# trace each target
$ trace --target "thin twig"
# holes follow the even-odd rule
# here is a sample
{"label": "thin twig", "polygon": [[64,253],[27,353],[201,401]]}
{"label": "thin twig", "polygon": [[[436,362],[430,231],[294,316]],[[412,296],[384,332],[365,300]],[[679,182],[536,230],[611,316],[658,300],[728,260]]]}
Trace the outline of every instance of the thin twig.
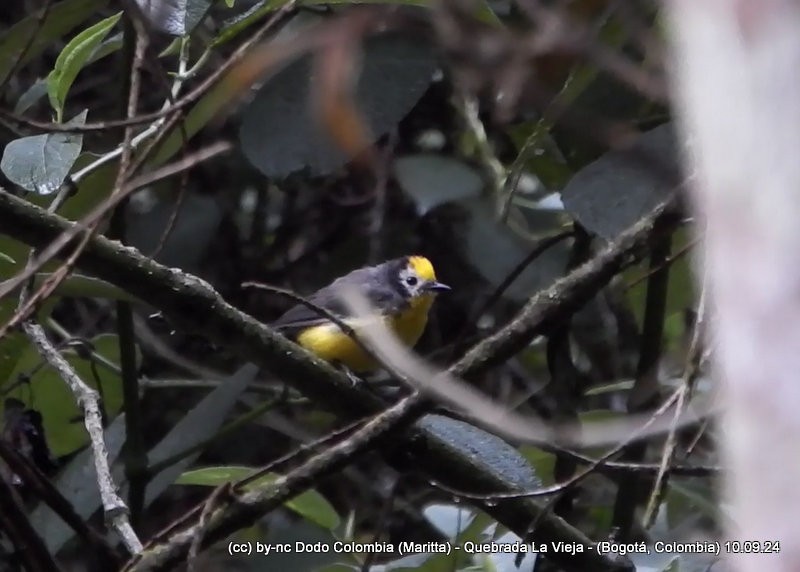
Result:
{"label": "thin twig", "polygon": [[104,440],[104,433],[97,392],[83,382],[67,361],[49,341],[43,328],[37,324],[26,322],[23,326],[25,333],[42,356],[54,369],[70,388],[78,404],[83,411],[84,423],[90,439],[98,485],[106,520],[118,533],[131,554],[138,554],[142,549],[142,544],[130,524],[127,507],[117,492],[117,488],[111,476],[107,450]]}
{"label": "thin twig", "polygon": [[454,105],[461,115],[465,126],[474,138],[475,150],[478,158],[489,179],[492,196],[499,197],[505,185],[507,177],[507,170],[498,158],[488,137],[483,123],[479,115],[479,105],[476,98],[458,91],[453,97]]}
{"label": "thin twig", "polygon": [[702,325],[705,319],[706,305],[706,284],[704,279],[698,306],[697,317],[684,370],[683,383],[679,389],[680,393],[672,424],[665,443],[658,472],[644,513],[643,520],[645,528],[649,528],[653,523],[657,514],[657,508],[663,499],[666,488],[666,479],[669,466],[674,456],[677,443],[676,436],[678,417],[683,413],[700,370],[703,351],[702,336]]}

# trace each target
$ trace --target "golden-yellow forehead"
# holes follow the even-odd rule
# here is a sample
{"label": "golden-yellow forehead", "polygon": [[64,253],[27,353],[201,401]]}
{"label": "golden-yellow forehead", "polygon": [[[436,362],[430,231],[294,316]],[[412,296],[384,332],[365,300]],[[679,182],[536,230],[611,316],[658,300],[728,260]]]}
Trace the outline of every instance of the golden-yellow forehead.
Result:
{"label": "golden-yellow forehead", "polygon": [[432,263],[426,258],[422,256],[409,256],[409,264],[411,267],[419,277],[425,280],[435,280],[436,278],[434,269]]}

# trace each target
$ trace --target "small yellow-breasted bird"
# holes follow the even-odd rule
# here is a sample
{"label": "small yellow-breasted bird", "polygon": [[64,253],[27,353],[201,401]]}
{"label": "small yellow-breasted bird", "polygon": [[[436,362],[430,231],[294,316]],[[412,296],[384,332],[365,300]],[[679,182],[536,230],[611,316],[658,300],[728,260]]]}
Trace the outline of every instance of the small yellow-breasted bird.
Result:
{"label": "small yellow-breasted bird", "polygon": [[[450,290],[450,286],[437,282],[433,266],[427,258],[420,256],[407,256],[388,261],[379,265],[361,268],[337,279],[308,297],[309,301],[327,310],[341,319],[357,333],[359,329],[347,310],[340,294],[350,288],[354,288],[362,294],[400,340],[411,348],[415,345],[423,333],[426,326],[430,309],[438,292]],[[311,352],[332,363],[341,365],[356,373],[364,373],[375,369],[378,365],[353,339],[328,319],[304,305],[295,305],[271,325]]]}

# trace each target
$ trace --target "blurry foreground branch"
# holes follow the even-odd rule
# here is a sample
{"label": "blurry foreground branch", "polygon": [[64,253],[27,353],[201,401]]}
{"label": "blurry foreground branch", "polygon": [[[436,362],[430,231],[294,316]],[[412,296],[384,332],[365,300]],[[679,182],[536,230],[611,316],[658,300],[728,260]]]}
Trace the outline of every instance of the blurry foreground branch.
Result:
{"label": "blurry foreground branch", "polygon": [[800,571],[800,521],[795,517],[800,509],[800,467],[796,445],[800,440],[800,385],[797,378],[800,371],[800,167],[797,156],[800,144],[800,3],[790,0],[705,0],[674,0],[668,3],[673,31],[677,105],[684,132],[692,138],[694,155],[688,158],[697,174],[692,194],[698,215],[705,218],[705,264],[710,306],[717,314],[709,323],[725,413],[720,435],[726,467],[726,492],[732,516],[727,538],[757,540],[758,551],[732,556],[735,569],[743,571]]}

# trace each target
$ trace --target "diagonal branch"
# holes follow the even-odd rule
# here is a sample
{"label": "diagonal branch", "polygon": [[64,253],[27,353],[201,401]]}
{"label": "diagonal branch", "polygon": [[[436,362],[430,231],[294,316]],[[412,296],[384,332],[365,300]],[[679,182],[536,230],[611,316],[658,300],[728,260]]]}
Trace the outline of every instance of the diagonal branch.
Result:
{"label": "diagonal branch", "polygon": [[70,388],[83,412],[86,429],[90,437],[97,480],[106,519],[119,534],[130,553],[135,554],[141,551],[142,546],[128,519],[128,509],[117,493],[117,488],[112,478],[103,433],[102,418],[98,404],[98,395],[96,391],[84,383],[71,366],[47,338],[45,331],[40,325],[31,322],[27,322],[22,326],[26,334],[42,356],[54,369]]}

